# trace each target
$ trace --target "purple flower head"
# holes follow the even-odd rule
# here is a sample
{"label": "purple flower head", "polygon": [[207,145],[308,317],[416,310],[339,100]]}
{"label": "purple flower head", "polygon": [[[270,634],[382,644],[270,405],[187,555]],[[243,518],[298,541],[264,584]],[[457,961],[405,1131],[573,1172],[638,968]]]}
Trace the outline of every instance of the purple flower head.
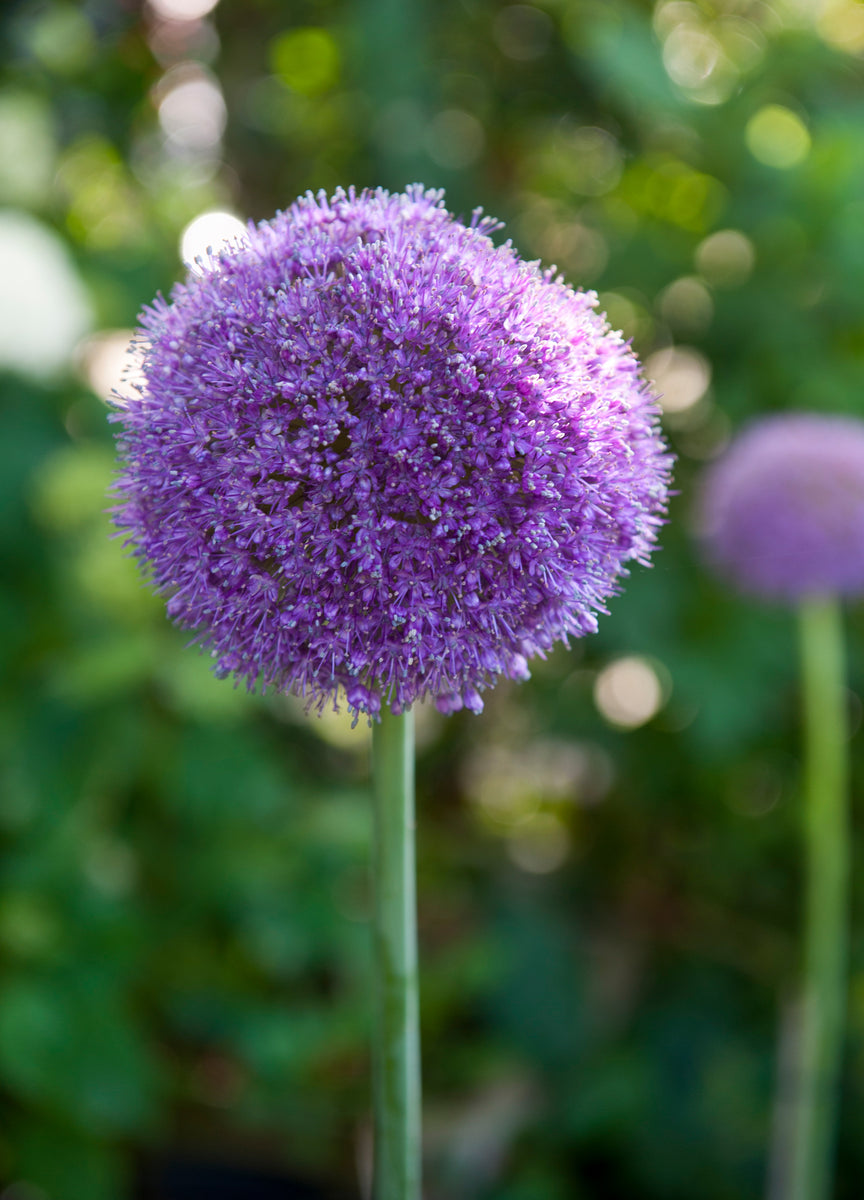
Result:
{"label": "purple flower head", "polygon": [[628,344],[594,310],[596,296],[577,292],[487,236],[498,225],[478,212],[467,226],[447,214],[441,194],[414,186],[405,193],[337,191],[332,199],[309,194],[272,220],[249,229],[248,243],[225,252],[143,312],[145,386],[117,412],[121,466],[114,519],[168,601],[168,613],[212,651],[218,673],[301,695],[319,707],[344,689],[351,711],[377,714],[384,702],[397,712],[429,694],[443,711],[482,708],[479,691],[500,676],[526,678],[526,660],[564,639],[589,633],[629,560],[647,560],[664,512],[670,466],[651,399]]}
{"label": "purple flower head", "polygon": [[854,418],[797,413],[768,417],[750,426],[707,473],[703,492],[701,520],[707,556],[745,591],[795,601],[807,595],[864,593],[864,422]]}

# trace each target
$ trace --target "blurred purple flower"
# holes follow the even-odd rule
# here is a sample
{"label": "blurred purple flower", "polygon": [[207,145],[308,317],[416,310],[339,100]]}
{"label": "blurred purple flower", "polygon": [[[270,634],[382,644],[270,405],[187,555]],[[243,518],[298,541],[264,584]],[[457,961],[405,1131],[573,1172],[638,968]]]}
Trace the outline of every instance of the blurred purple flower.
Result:
{"label": "blurred purple flower", "polygon": [[476,213],[467,227],[446,212],[441,194],[413,187],[406,192],[311,194],[249,232],[249,244],[221,254],[205,270],[144,311],[146,386],[115,414],[121,463],[115,521],[168,600],[168,613],[210,649],[219,672],[298,694],[320,707],[344,688],[351,711],[399,710],[430,694],[443,711],[483,707],[478,693],[498,676],[526,677],[526,659],[573,635],[589,633],[629,560],[647,560],[664,513],[671,462],[657,428],[656,410],[629,346],[594,311],[595,295],[577,292],[487,236],[498,224]]}
{"label": "blurred purple flower", "polygon": [[702,498],[701,524],[707,553],[718,569],[730,576],[744,591],[795,601],[807,595],[864,592],[864,422],[855,418],[797,413],[768,417],[749,427],[707,473]]}

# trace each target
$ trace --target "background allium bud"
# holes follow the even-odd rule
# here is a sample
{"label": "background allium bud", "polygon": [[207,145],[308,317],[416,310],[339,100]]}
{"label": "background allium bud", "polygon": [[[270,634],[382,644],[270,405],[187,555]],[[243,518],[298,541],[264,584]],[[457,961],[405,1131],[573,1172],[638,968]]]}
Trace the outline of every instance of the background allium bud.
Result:
{"label": "background allium bud", "polygon": [[788,414],[766,418],[745,431],[705,476],[701,520],[708,557],[744,590],[795,601],[806,595],[864,592],[864,422],[854,418],[804,414]]}
{"label": "background allium bud", "polygon": [[405,194],[337,192],[332,199],[309,196],[250,231],[249,244],[228,252],[144,312],[146,386],[117,414],[121,460],[116,521],[168,600],[168,613],[212,650],[218,669],[322,703],[345,688],[350,709],[377,713],[383,701],[397,711],[429,693],[444,711],[483,707],[478,692],[498,676],[525,677],[527,657],[595,629],[595,616],[631,559],[646,560],[664,511],[670,464],[635,356],[594,310],[594,294],[578,293],[488,238],[496,223],[477,214],[467,227],[445,212],[440,194],[414,187]]}

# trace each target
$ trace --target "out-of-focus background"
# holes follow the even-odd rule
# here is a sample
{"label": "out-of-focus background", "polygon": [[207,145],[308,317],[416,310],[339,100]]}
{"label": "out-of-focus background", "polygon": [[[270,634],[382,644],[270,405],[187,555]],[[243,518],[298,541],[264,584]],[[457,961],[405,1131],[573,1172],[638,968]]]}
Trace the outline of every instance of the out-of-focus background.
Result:
{"label": "out-of-focus background", "polygon": [[[799,922],[798,711],[793,617],[731,596],[704,571],[691,540],[698,473],[750,416],[771,409],[861,412],[864,407],[864,3],[848,0],[549,0],[515,4],[478,0],[173,0],[6,1],[0,14],[0,651],[0,1196],[5,1200],[97,1200],[355,1195],[369,1155],[368,731],[335,716],[309,720],[290,698],[253,698],[213,680],[109,535],[105,493],[113,467],[106,407],[138,309],[238,219],[267,218],[302,191],[345,184],[442,185],[456,213],[481,205],[504,219],[517,247],[598,292],[612,324],[626,330],[658,386],[677,463],[677,497],[653,570],[637,569],[596,636],[537,665],[529,685],[497,687],[480,718],[419,712],[420,908],[429,1200],[780,1200],[770,1158],[782,1158],[786,1125],[774,1088],[789,1045]],[[864,1160],[864,946],[856,933],[836,1200],[859,1196]],[[852,721],[860,722],[864,647],[861,612],[850,612]]]}

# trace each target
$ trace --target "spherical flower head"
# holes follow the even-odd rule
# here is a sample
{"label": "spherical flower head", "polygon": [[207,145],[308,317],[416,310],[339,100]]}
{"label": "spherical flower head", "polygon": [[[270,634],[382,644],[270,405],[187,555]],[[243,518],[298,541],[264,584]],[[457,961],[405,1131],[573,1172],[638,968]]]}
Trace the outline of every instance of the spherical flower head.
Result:
{"label": "spherical flower head", "polygon": [[701,520],[707,553],[718,569],[729,575],[742,590],[793,602],[809,595],[864,593],[864,423],[856,418],[797,413],[772,416],[750,426],[708,472],[703,491]]}
{"label": "spherical flower head", "polygon": [[397,712],[428,695],[445,711],[482,708],[479,692],[498,677],[525,678],[528,659],[571,635],[588,634],[630,560],[646,561],[664,512],[671,463],[657,428],[656,410],[630,348],[594,310],[596,296],[575,291],[488,237],[497,224],[476,212],[467,226],[447,213],[440,194],[414,186],[404,194],[342,192],[301,198],[287,211],[248,230],[248,242],[216,256],[142,314],[145,385],[116,412],[121,467],[114,521],[167,598],[168,613],[210,649],[218,673],[301,695],[319,707],[344,691],[350,710],[376,715],[384,703]]}

